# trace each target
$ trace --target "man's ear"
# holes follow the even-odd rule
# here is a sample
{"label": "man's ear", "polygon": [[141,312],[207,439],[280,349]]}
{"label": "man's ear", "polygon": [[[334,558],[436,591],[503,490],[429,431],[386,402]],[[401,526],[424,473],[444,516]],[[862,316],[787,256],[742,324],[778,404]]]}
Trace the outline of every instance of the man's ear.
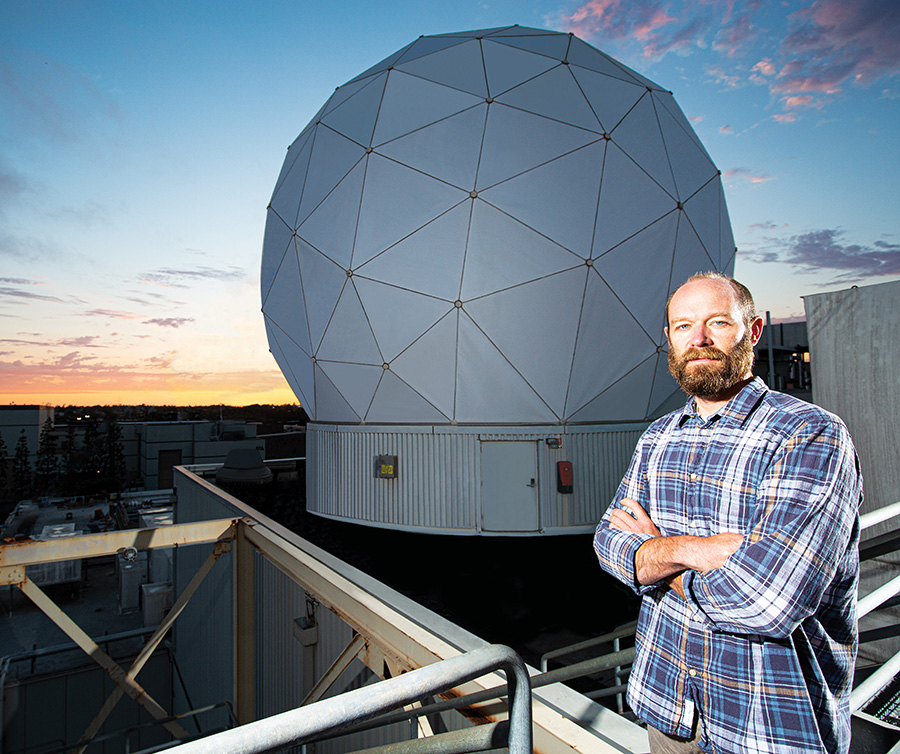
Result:
{"label": "man's ear", "polygon": [[752,342],[754,346],[760,341],[764,326],[762,317],[758,316],[751,322],[750,329]]}

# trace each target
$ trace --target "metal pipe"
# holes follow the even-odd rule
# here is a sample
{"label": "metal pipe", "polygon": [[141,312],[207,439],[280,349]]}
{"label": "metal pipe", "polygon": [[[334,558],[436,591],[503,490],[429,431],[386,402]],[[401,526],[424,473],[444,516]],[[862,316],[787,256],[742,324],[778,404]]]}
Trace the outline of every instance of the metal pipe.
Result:
{"label": "metal pipe", "polygon": [[384,745],[354,752],[354,754],[460,754],[506,748],[508,739],[509,725],[505,720],[436,735],[425,738],[416,738]]}
{"label": "metal pipe", "polygon": [[238,727],[233,730],[174,747],[170,751],[180,754],[217,754],[223,750],[236,754],[253,754],[298,744],[339,733],[343,734],[350,723],[366,721],[383,712],[407,705],[433,694],[448,690],[499,668],[505,671],[510,692],[509,733],[509,754],[532,754],[531,701],[531,686],[527,670],[521,658],[506,646],[492,645],[411,671],[403,675]]}
{"label": "metal pipe", "polygon": [[[442,701],[414,710],[401,710],[383,715],[372,720],[355,724],[342,731],[341,735],[357,732],[404,721],[424,713],[432,714],[476,705],[491,700],[501,698],[507,694],[507,685],[501,685],[463,696]],[[629,648],[619,652],[588,660],[531,677],[530,681],[532,689],[570,680],[613,668],[619,665],[626,665],[633,662],[635,655],[635,648]],[[315,740],[323,740],[324,736]]]}
{"label": "metal pipe", "polygon": [[900,592],[900,576],[896,576],[888,582],[874,590],[859,600],[857,610],[857,621],[864,616],[876,609],[883,603]]}
{"label": "metal pipe", "polygon": [[892,518],[900,515],[900,501],[899,501],[860,515],[860,528],[865,529]]}
{"label": "metal pipe", "polygon": [[570,654],[634,634],[636,631],[637,621],[632,621],[619,627],[608,633],[578,643],[552,650],[543,654],[541,658],[541,672],[547,672],[548,668],[548,661],[565,655]]}
{"label": "metal pipe", "polygon": [[900,671],[900,652],[894,655],[877,670],[851,692],[850,703],[851,712],[859,710],[879,693]]}

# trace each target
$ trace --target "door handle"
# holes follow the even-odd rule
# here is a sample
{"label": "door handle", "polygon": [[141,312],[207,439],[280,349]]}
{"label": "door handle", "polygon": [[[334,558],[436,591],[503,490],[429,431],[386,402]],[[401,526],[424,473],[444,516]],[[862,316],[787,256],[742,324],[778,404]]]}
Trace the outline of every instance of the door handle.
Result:
{"label": "door handle", "polygon": [[530,481],[531,482],[525,486],[527,486],[533,488],[536,486],[536,482],[535,478],[531,478]]}

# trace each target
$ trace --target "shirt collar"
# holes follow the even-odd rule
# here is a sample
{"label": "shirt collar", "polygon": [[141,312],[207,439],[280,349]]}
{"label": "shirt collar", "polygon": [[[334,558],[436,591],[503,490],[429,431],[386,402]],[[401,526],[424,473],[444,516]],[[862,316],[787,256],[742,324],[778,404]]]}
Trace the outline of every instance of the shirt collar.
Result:
{"label": "shirt collar", "polygon": [[[743,424],[769,390],[763,380],[759,377],[755,377],[733,398],[724,406],[704,420],[709,421],[717,417],[739,424]],[[686,403],[679,418],[679,426],[683,425],[689,418],[698,416],[694,397],[690,396]]]}

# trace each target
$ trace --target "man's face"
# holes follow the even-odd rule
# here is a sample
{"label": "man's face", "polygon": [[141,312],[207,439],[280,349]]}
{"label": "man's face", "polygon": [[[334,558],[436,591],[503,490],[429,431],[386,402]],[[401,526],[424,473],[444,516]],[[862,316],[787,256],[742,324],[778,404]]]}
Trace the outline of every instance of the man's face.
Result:
{"label": "man's face", "polygon": [[761,332],[761,320],[757,319],[748,327],[731,286],[722,281],[702,279],[683,285],[672,298],[669,308],[669,325],[666,331],[669,343],[668,359],[670,371],[685,393],[700,398],[714,398],[750,376],[753,362],[753,348]]}

